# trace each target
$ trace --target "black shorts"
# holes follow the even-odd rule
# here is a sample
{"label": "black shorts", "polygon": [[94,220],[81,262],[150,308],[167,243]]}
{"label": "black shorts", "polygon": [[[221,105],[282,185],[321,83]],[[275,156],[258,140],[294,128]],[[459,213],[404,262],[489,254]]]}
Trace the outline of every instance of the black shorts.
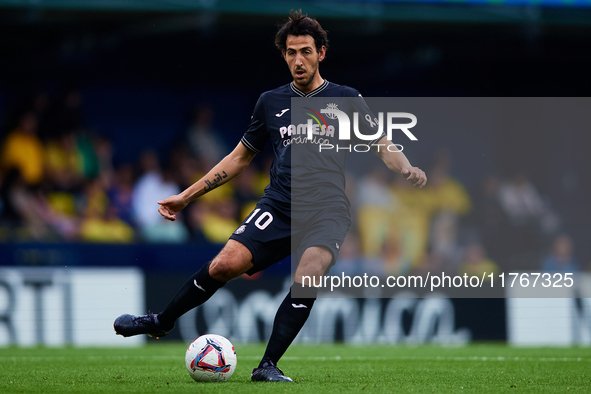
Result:
{"label": "black shorts", "polygon": [[291,217],[285,210],[267,202],[259,202],[253,211],[230,237],[246,246],[252,253],[254,266],[246,273],[251,275],[262,270],[292,254],[297,263],[306,249],[313,246],[319,246],[324,247],[330,251],[333,257],[331,265],[335,263],[341,245],[351,224],[350,214],[346,207],[311,210],[293,212]]}

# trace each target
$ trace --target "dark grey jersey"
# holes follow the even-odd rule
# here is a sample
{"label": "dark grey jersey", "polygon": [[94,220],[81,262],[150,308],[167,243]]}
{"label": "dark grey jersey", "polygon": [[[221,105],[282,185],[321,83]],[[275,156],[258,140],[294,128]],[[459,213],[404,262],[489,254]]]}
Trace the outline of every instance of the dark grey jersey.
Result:
{"label": "dark grey jersey", "polygon": [[[345,192],[345,169],[346,157],[351,149],[327,149],[319,151],[319,144],[345,145],[345,141],[340,141],[338,132],[326,132],[338,128],[338,121],[327,116],[318,116],[321,108],[308,108],[312,116],[319,125],[311,141],[307,139],[305,124],[295,124],[302,114],[292,114],[293,109],[291,99],[295,97],[314,98],[311,102],[318,103],[317,98],[326,97],[328,105],[333,105],[331,98],[359,98],[353,101],[356,108],[339,108],[345,111],[355,110],[363,119],[358,123],[364,135],[378,135],[378,125],[372,121],[366,122],[363,118],[375,119],[357,90],[326,81],[312,92],[304,93],[295,86],[293,82],[262,94],[255,107],[250,124],[241,141],[251,152],[260,153],[264,148],[267,141],[271,141],[274,154],[274,161],[270,171],[270,182],[262,199],[286,209],[296,208],[309,209],[322,209],[330,207],[349,205]],[[356,144],[361,143],[369,145],[382,138],[382,134],[372,141],[361,141],[354,136],[346,144]]]}

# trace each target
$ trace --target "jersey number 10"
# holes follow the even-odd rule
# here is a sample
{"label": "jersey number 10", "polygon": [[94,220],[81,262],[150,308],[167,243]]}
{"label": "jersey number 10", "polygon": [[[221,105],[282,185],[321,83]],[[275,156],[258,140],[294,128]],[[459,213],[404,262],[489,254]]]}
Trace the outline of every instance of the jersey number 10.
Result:
{"label": "jersey number 10", "polygon": [[[264,230],[273,220],[273,216],[268,212],[263,212],[254,222],[255,226],[261,230]],[[257,207],[244,223],[247,224],[258,214],[261,209]]]}

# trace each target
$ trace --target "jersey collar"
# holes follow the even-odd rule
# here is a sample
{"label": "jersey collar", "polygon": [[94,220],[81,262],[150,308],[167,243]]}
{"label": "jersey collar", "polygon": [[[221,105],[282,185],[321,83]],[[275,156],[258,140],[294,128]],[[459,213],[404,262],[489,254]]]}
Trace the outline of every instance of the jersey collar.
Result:
{"label": "jersey collar", "polygon": [[293,81],[290,83],[290,87],[293,92],[302,97],[311,97],[316,95],[322,91],[328,86],[329,83],[325,78],[324,81],[319,87],[308,93],[304,93],[303,91],[296,87]]}

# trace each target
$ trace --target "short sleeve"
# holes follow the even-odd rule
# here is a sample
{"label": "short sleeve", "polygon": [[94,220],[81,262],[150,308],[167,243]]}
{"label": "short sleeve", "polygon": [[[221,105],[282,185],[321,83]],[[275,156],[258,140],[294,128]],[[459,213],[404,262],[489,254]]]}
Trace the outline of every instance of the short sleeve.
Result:
{"label": "short sleeve", "polygon": [[251,151],[258,154],[263,150],[269,138],[269,133],[267,128],[264,105],[263,102],[263,96],[260,96],[255,106],[250,123],[246,131],[241,140],[242,143]]}
{"label": "short sleeve", "polygon": [[376,117],[368,106],[365,100],[357,90],[351,89],[353,91],[356,98],[354,102],[354,112],[358,112],[359,116],[358,124],[360,133],[369,136],[378,136],[370,141],[363,141],[363,143],[371,145],[376,143],[387,134],[382,127],[382,132],[378,134],[379,130],[378,118]]}

